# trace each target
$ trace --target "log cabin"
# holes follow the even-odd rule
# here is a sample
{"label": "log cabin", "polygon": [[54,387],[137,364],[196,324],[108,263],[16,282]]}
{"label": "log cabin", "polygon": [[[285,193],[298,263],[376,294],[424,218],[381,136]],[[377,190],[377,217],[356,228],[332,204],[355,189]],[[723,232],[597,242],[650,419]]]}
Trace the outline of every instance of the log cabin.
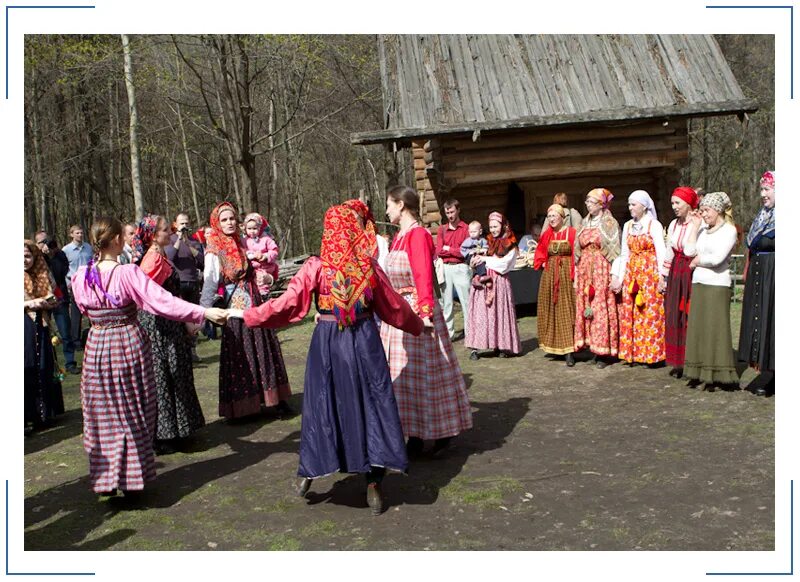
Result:
{"label": "log cabin", "polygon": [[416,185],[421,198],[421,221],[435,233],[442,220],[444,200],[459,199],[462,219],[485,221],[492,209],[506,213],[516,233],[524,233],[532,221],[541,219],[556,192],[568,193],[572,205],[585,215],[584,196],[593,187],[606,187],[615,194],[612,211],[621,222],[628,218],[627,195],[636,188],[649,191],[661,217],[671,217],[670,193],[679,184],[680,170],[688,161],[688,119],[708,116],[737,115],[741,121],[758,108],[756,102],[745,97],[715,39],[710,35],[379,35],[378,44],[383,96],[385,129],[351,134],[352,145],[383,144],[393,149],[411,148]]}

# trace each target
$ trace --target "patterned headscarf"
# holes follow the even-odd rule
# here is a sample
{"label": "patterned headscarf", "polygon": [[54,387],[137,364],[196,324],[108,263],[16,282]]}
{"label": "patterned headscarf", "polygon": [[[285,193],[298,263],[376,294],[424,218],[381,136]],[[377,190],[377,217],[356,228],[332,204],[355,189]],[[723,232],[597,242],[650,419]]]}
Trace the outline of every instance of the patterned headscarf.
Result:
{"label": "patterned headscarf", "polygon": [[31,266],[24,274],[24,292],[25,300],[38,299],[52,295],[54,286],[51,280],[51,275],[44,256],[40,249],[33,241],[26,239],[23,245],[29,250],[33,257],[33,262]]}
{"label": "patterned headscarf", "polygon": [[657,215],[652,198],[650,196],[645,190],[636,190],[629,195],[628,202],[637,202],[644,206],[647,214],[649,214],[652,220],[657,220]]}
{"label": "patterned headscarf", "polygon": [[[770,232],[774,238],[775,224],[775,207],[767,208],[763,204],[747,235],[746,240],[748,247],[752,247],[755,242],[762,236],[769,236]],[[760,181],[760,186],[769,186],[775,188],[775,171],[766,171]]]}
{"label": "patterned headscarf", "polygon": [[517,240],[513,232],[510,227],[508,220],[500,213],[495,211],[490,214],[488,218],[489,221],[498,221],[501,225],[501,234],[497,239],[490,234],[487,236],[488,248],[488,255],[500,257],[504,256],[517,246]]}
{"label": "patterned headscarf", "polygon": [[586,198],[591,198],[595,200],[600,203],[603,209],[606,210],[608,209],[614,197],[612,193],[608,190],[604,188],[596,188],[589,191]]}
{"label": "patterned headscarf", "polygon": [[268,221],[263,216],[258,213],[252,212],[254,213],[250,213],[245,217],[244,222],[245,227],[250,221],[255,221],[258,229],[257,237],[259,238],[265,235],[270,235],[270,227]]}
{"label": "patterned headscarf", "polygon": [[377,239],[377,234],[374,216],[369,208],[363,201],[356,199],[351,199],[342,203],[342,205],[351,209],[360,217],[364,225],[364,229],[371,249],[372,256],[377,257],[379,253]]}
{"label": "patterned headscarf", "polygon": [[727,193],[723,192],[713,192],[705,195],[700,203],[700,207],[707,207],[711,208],[717,212],[724,215],[724,220],[730,224],[734,224],[732,212],[732,203]]}
{"label": "patterned headscarf", "polygon": [[349,326],[356,322],[357,315],[366,309],[373,297],[373,290],[377,282],[371,259],[372,253],[366,231],[361,227],[356,213],[349,207],[342,205],[330,207],[324,217],[323,232],[320,255],[322,261],[323,277],[333,301],[333,314],[340,327]]}
{"label": "patterned headscarf", "polygon": [[699,197],[697,193],[693,188],[689,187],[679,187],[674,189],[672,195],[681,199],[693,209],[697,209],[699,202]]}
{"label": "patterned headscarf", "polygon": [[158,215],[146,214],[138,224],[135,232],[131,239],[130,244],[132,251],[132,262],[137,265],[140,264],[144,256],[151,247],[155,233],[157,229],[160,218]]}
{"label": "patterned headscarf", "polygon": [[210,223],[212,231],[207,238],[207,253],[215,254],[219,258],[222,275],[228,282],[235,282],[244,278],[247,274],[248,264],[242,245],[238,229],[230,235],[223,234],[220,224],[219,217],[223,211],[231,211],[236,218],[239,212],[232,202],[222,202],[213,209],[210,216]]}

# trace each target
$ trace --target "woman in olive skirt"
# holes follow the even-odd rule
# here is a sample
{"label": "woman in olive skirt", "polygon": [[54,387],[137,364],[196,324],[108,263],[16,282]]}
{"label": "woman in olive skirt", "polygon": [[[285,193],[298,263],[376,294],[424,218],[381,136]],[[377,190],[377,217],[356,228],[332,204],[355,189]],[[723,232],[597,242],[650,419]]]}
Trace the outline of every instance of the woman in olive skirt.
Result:
{"label": "woman in olive skirt", "polygon": [[696,255],[689,266],[693,269],[690,310],[687,331],[684,369],[684,376],[689,379],[689,387],[696,387],[705,382],[706,390],[713,391],[717,385],[738,386],[738,376],[735,366],[730,325],[731,278],[729,267],[731,254],[736,243],[737,235],[731,212],[731,201],[725,192],[715,192],[705,195],[700,205],[700,212],[704,223],[697,236]]}

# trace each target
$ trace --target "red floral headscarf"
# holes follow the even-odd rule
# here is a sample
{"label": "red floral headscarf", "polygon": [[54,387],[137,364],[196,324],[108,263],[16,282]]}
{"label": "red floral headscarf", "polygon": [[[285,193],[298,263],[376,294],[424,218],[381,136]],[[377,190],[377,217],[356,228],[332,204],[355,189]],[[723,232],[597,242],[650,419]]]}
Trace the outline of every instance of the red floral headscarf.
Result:
{"label": "red floral headscarf", "polygon": [[246,276],[248,268],[248,263],[244,253],[238,229],[231,235],[224,234],[220,226],[219,216],[224,211],[229,210],[238,218],[238,210],[232,202],[222,202],[213,209],[210,216],[211,233],[207,238],[207,253],[215,254],[219,259],[222,276],[229,282],[237,282]]}
{"label": "red floral headscarf", "polygon": [[368,236],[360,224],[356,212],[344,205],[330,207],[325,215],[320,255],[322,263],[323,279],[326,283],[333,301],[333,313],[340,327],[351,325],[356,321],[357,315],[365,310],[371,301],[374,287],[377,283],[371,259],[372,253]]}
{"label": "red floral headscarf", "polygon": [[517,240],[512,230],[506,217],[498,212],[492,212],[489,216],[489,221],[495,220],[501,223],[501,233],[499,237],[495,239],[490,233],[487,237],[488,245],[488,254],[492,256],[502,257],[509,253],[513,248],[517,246]]}
{"label": "red floral headscarf", "polygon": [[374,217],[368,206],[360,200],[356,199],[351,199],[342,203],[342,205],[351,209],[360,217],[364,225],[364,229],[370,249],[371,255],[377,258],[379,251],[377,241],[377,235]]}
{"label": "red floral headscarf", "polygon": [[135,232],[131,239],[130,245],[132,249],[133,263],[140,264],[144,256],[152,245],[153,240],[160,218],[158,215],[146,214],[138,224]]}

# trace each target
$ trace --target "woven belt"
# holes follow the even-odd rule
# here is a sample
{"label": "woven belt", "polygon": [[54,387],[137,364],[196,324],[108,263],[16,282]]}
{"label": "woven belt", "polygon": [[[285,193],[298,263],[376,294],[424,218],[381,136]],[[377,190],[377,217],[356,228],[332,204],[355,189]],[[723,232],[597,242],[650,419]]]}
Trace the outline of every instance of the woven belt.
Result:
{"label": "woven belt", "polygon": [[92,322],[91,327],[95,329],[104,329],[122,327],[134,324],[138,320],[134,317],[130,318],[127,318],[123,320],[118,320],[107,322],[102,323]]}
{"label": "woven belt", "polygon": [[[324,314],[320,313],[319,316],[318,321],[335,322],[339,322],[333,314]],[[372,312],[364,312],[357,314],[356,319],[357,320],[367,319],[372,317]]]}

